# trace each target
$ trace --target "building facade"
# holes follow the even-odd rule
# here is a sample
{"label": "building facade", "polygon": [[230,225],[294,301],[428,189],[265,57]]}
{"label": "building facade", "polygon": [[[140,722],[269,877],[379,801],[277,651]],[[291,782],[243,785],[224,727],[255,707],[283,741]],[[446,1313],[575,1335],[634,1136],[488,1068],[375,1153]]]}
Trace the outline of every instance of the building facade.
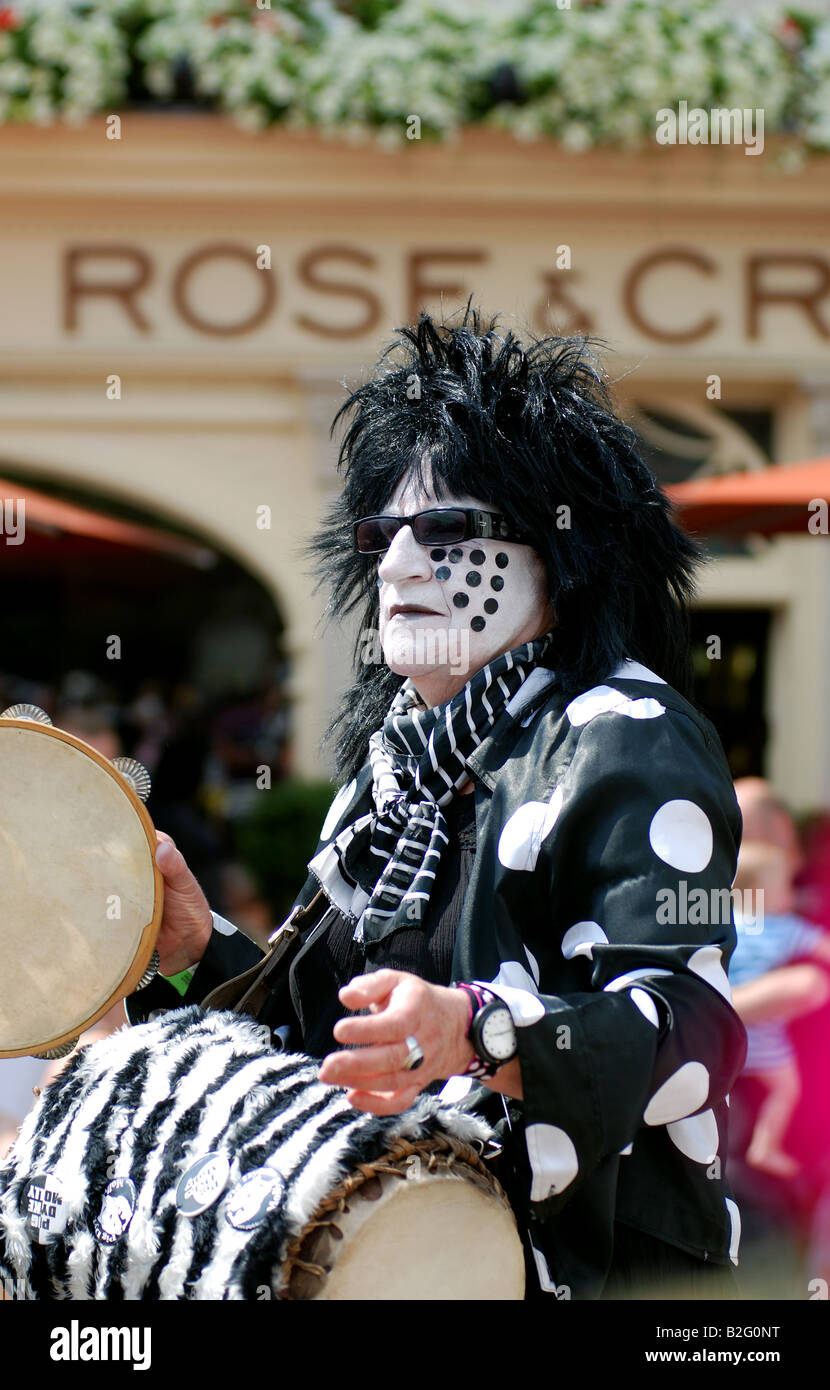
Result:
{"label": "building facade", "polygon": [[[352,635],[336,622],[327,627],[301,550],[338,485],[330,424],[349,384],[358,382],[397,329],[422,308],[450,314],[469,298],[518,332],[591,331],[607,341],[618,401],[669,469],[663,481],[708,471],[794,462],[830,452],[830,191],[825,158],[785,174],[770,140],[762,158],[748,158],[742,146],[657,147],[634,156],[597,149],[579,155],[478,129],[442,146],[416,141],[397,153],[280,129],[253,135],[208,114],[125,113],[116,139],[104,116],[78,128],[5,127],[0,136],[2,227],[0,346],[0,472],[78,483],[190,530],[263,582],[284,618],[294,704],[294,766],[306,775],[323,773],[318,741],[346,677]],[[797,810],[830,805],[830,544],[806,533],[747,546],[713,559],[702,579],[696,630],[711,662],[753,662],[735,646],[743,614],[762,623],[763,770]]]}

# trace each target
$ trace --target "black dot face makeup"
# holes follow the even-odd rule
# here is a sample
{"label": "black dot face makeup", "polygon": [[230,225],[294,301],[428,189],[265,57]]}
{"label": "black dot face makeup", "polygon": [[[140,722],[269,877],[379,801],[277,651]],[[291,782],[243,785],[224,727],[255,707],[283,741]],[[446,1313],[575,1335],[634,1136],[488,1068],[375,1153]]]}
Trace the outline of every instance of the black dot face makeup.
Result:
{"label": "black dot face makeup", "polygon": [[[488,570],[494,565],[500,570],[506,569],[509,564],[509,557],[504,551],[498,551],[494,554],[477,547],[466,553],[459,545],[448,549],[438,547],[430,551],[430,557],[436,561],[448,560],[435,570],[435,578],[442,583],[453,578],[453,570],[449,567],[463,561],[470,567],[463,574],[463,581],[466,588],[452,594],[452,604],[457,611],[467,609],[476,593],[470,594],[467,590],[476,591],[489,581],[489,589],[495,593],[501,593],[505,586],[505,579],[501,573],[488,574]],[[478,634],[486,628],[485,614],[491,616],[499,611],[499,601],[490,593],[481,603],[482,612],[474,613],[469,621],[470,630]],[[461,579],[461,573],[458,573],[456,582]]]}

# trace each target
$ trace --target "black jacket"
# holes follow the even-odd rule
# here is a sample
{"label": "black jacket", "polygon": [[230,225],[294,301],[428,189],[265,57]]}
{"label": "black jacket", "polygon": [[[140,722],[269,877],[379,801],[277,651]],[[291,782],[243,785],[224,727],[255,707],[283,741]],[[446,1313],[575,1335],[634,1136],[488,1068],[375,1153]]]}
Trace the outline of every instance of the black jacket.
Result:
{"label": "black jacket", "polygon": [[[610,1264],[616,1220],[718,1264],[737,1263],[739,1214],[724,1177],[729,1090],[744,1063],[746,1031],[730,1005],[726,969],[735,941],[730,900],[742,825],[729,771],[715,728],[677,692],[630,661],[604,683],[569,703],[547,690],[539,708],[503,715],[467,764],[475,787],[477,852],[456,939],[453,979],[486,983],[510,1005],[517,1031],[524,1100],[510,1103],[511,1130],[502,1122],[514,1174],[510,1193],[531,1244],[541,1286],[579,1299],[599,1296]],[[250,963],[251,953],[216,933],[187,997],[203,997],[207,986]],[[370,808],[371,774],[368,762],[336,799],[317,850],[322,851],[348,820]],[[293,968],[294,1013],[303,1018],[303,959]],[[312,872],[297,901],[307,903],[319,886]],[[457,1097],[466,1084],[455,1077],[447,1091]]]}

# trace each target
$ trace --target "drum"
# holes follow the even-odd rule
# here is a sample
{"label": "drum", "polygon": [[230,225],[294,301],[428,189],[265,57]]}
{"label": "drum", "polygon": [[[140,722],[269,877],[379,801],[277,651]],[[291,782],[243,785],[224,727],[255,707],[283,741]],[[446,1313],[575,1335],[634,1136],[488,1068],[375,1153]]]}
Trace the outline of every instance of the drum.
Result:
{"label": "drum", "polygon": [[78,738],[52,726],[47,714],[33,706],[13,706],[0,716],[0,880],[3,886],[3,917],[0,932],[0,1057],[63,1055],[112,1005],[152,978],[154,952],[163,906],[163,882],[154,860],[156,835],[142,799],[149,793],[149,777],[139,763],[123,757],[112,762]]}
{"label": "drum", "polygon": [[525,1263],[515,1219],[483,1155],[493,1133],[479,1117],[426,1096],[403,1115],[380,1117],[353,1110],[341,1089],[321,1084],[314,1059],[275,1050],[269,1030],[248,1017],[188,1006],[80,1049],[37,1101],[0,1173],[0,1283],[12,1298],[182,1300],[522,1299]]}

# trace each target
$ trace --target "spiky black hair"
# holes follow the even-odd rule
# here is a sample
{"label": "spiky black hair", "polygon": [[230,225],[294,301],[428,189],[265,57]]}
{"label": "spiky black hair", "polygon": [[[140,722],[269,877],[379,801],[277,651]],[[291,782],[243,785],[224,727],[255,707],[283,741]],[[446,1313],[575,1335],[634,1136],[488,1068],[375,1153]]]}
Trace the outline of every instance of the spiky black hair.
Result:
{"label": "spiky black hair", "polygon": [[701,548],[671,522],[669,504],[638,452],[637,434],[615,415],[605,375],[595,352],[606,345],[590,335],[529,337],[526,346],[493,317],[486,328],[469,300],[459,321],[436,322],[425,312],[383,351],[370,379],[351,392],[332,422],[332,435],[341,417],[351,417],[338,453],[344,488],[308,549],[330,594],[329,613],[339,619],[358,608],[362,620],[354,654],[357,677],[327,733],[340,778],[350,777],[365,759],[368,737],[379,725],[402,678],[382,665],[361,662],[366,632],[378,627],[377,558],[354,553],[351,532],[355,519],[384,511],[402,480],[413,474],[421,486],[429,480],[437,497],[468,495],[488,503],[529,535],[545,564],[556,621],[549,661],[568,699],[602,680],[628,657],[649,666],[683,694],[690,695],[692,673],[688,609]]}

